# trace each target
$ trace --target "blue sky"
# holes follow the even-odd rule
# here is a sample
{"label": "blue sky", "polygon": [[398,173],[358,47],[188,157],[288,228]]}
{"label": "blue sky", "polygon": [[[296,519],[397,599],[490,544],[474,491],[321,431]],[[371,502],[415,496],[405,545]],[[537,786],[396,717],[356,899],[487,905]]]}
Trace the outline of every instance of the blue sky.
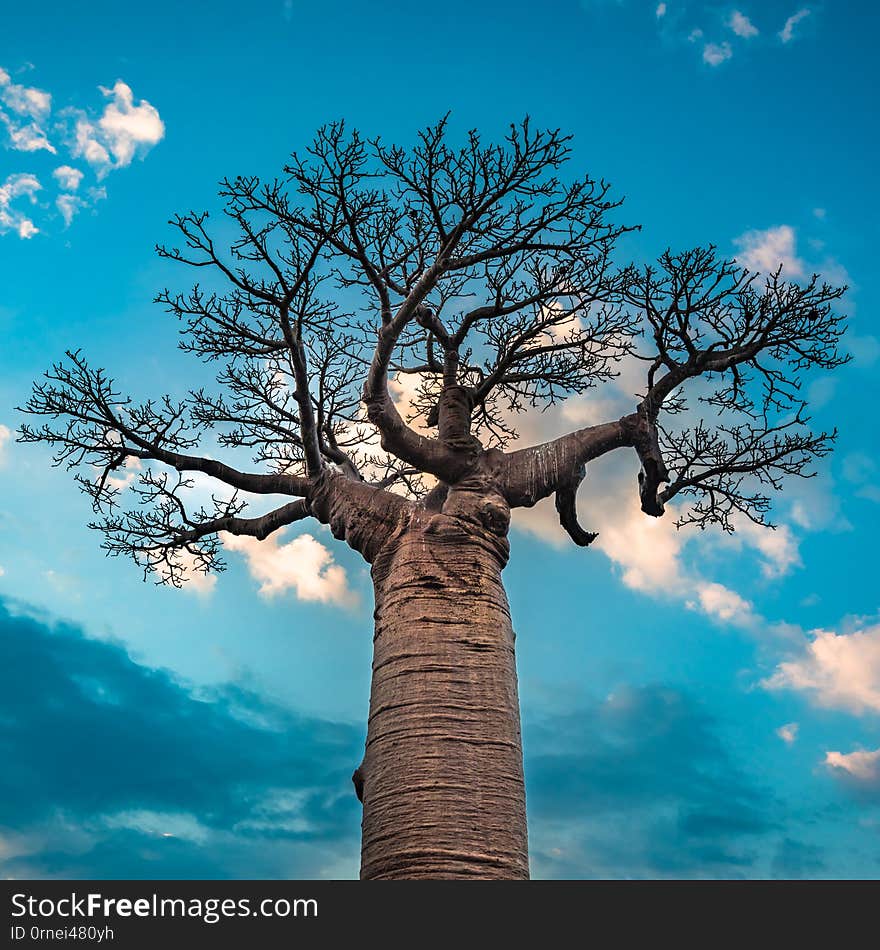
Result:
{"label": "blue sky", "polygon": [[[542,508],[517,521],[506,576],[518,638],[533,874],[543,877],[770,876],[876,877],[880,868],[880,637],[874,551],[880,520],[877,460],[878,291],[873,285],[878,229],[875,39],[880,21],[875,5],[784,2],[724,4],[590,0],[544,4],[355,5],[257,1],[246,6],[152,3],[149,16],[98,2],[77,10],[51,3],[6,12],[0,43],[0,645],[0,873],[7,876],[209,877],[356,876],[360,815],[347,777],[360,758],[369,691],[371,611],[368,572],[355,556],[312,525],[230,554],[227,574],[180,591],[145,584],[131,563],[103,558],[85,499],[42,449],[13,442],[30,383],[69,347],[79,347],[138,396],[184,391],[207,373],[176,350],[176,326],[150,298],[165,285],[182,288],[187,276],[153,254],[173,212],[212,207],[217,179],[242,173],[270,175],[326,121],[342,117],[369,134],[404,143],[450,109],[455,135],[477,126],[489,137],[524,115],[575,134],[573,168],[607,178],[625,199],[624,219],[644,225],[621,251],[636,260],[708,241],[752,264],[784,263],[793,277],[816,270],[848,285],[851,364],[809,384],[816,425],[840,427],[838,448],[815,481],[790,486],[776,508],[777,532],[746,530],[734,539],[682,532],[637,514],[631,459],[602,462],[581,490],[582,521],[601,536],[587,552],[565,545]],[[524,434],[540,437],[626,404],[626,378],[603,392],[524,422]]]}

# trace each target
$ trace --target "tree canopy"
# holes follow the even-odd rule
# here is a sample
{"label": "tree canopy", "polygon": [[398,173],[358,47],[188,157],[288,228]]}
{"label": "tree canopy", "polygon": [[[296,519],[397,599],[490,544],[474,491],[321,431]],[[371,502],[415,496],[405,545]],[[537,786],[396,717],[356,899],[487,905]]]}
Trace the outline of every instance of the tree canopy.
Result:
{"label": "tree canopy", "polygon": [[[188,569],[223,569],[220,532],[260,537],[309,515],[334,524],[327,505],[315,501],[331,479],[343,522],[354,512],[441,505],[450,488],[466,488],[477,469],[509,507],[530,506],[554,494],[561,523],[577,545],[594,539],[577,521],[574,498],[590,461],[616,448],[630,448],[642,462],[638,489],[644,513],[659,517],[674,498],[679,523],[732,529],[737,514],[767,524],[772,496],[787,476],[810,476],[813,461],[830,451],[835,432],[812,431],[800,380],[811,369],[832,369],[848,359],[838,349],[845,322],[833,307],[845,290],[820,280],[787,281],[781,268],[761,276],[721,257],[713,246],[666,253],[648,267],[615,260],[619,239],[633,227],[619,221],[621,202],[603,179],[562,176],[571,157],[569,137],[522,121],[489,145],[474,131],[456,145],[445,119],[421,132],[410,149],[365,139],[340,122],[325,126],[275,181],[243,176],[221,182],[224,222],[195,211],[172,218],[177,243],[157,248],[161,257],[190,267],[203,279],[185,292],[163,290],[156,298],[181,324],[181,348],[218,367],[216,391],[195,388],[184,398],[135,401],[75,349],[49,371],[22,409],[43,420],[22,426],[22,441],[50,443],[91,499],[108,553],[129,555],[161,581],[180,585]],[[628,414],[532,447],[514,444],[518,415],[600,387],[616,376],[624,359],[641,361],[644,383]],[[227,488],[209,506],[191,510],[186,490],[196,472]],[[409,379],[415,395],[405,418],[394,398],[394,383]],[[245,513],[258,495],[291,498],[260,516]],[[125,498],[114,472],[131,463],[140,466]],[[342,527],[337,532],[364,553],[366,544]],[[214,458],[217,447],[230,450],[229,463]],[[231,464],[249,449],[253,465]]]}

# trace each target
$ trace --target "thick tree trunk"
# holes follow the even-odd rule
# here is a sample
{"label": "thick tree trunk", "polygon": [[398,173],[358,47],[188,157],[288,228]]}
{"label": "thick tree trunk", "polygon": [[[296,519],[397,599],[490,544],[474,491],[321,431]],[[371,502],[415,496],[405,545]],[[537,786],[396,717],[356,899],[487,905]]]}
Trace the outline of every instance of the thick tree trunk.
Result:
{"label": "thick tree trunk", "polygon": [[[500,574],[508,555],[505,538],[456,516],[422,509],[377,555],[372,568],[376,597],[374,659],[369,722],[365,758],[355,777],[363,802],[362,879],[436,878],[523,879],[528,877],[526,819],[513,629]],[[456,507],[452,496],[443,508]]]}

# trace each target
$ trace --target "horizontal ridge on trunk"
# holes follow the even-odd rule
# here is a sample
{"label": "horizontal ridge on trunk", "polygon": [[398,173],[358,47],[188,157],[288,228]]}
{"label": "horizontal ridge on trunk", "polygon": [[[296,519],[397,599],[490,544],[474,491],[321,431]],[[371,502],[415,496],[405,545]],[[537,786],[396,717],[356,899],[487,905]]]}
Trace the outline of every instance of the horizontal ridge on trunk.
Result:
{"label": "horizontal ridge on trunk", "polygon": [[361,877],[365,879],[435,878],[528,878],[524,788],[513,631],[500,572],[506,560],[506,541],[459,518],[422,509],[414,513],[407,531],[380,552],[372,567],[376,598],[373,675],[366,752],[362,766],[364,815]]}

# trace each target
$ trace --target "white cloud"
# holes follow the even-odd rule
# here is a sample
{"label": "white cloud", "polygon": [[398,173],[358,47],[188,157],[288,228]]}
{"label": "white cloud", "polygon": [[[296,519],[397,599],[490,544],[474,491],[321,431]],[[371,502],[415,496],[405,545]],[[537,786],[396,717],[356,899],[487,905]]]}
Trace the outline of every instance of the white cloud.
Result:
{"label": "white cloud", "polygon": [[57,153],[55,147],[51,145],[45,132],[37,123],[32,122],[21,125],[16,124],[11,118],[0,110],[0,119],[7,128],[10,147],[17,151],[30,152],[45,150],[53,154]]}
{"label": "white cloud", "polygon": [[146,100],[140,100],[136,105],[130,86],[118,80],[111,90],[100,86],[103,94],[110,100],[99,119],[93,120],[84,113],[79,113],[76,121],[73,154],[82,157],[96,168],[99,177],[103,177],[111,170],[128,166],[137,153],[144,154],[164,137],[165,127],[157,109]]}
{"label": "white cloud", "polygon": [[[29,239],[39,233],[39,229],[37,228],[32,220],[26,217],[21,217],[16,219],[13,226],[21,239]],[[0,226],[3,225],[2,215],[0,215]]]}
{"label": "white cloud", "polygon": [[50,143],[41,123],[48,117],[51,110],[51,95],[43,90],[14,83],[6,70],[0,68],[0,103],[20,119],[15,119],[0,108],[0,119],[6,127],[9,138],[8,146],[15,150],[29,152],[44,150],[54,153],[55,149]]}
{"label": "white cloud", "polygon": [[835,482],[827,466],[819,478],[794,480],[786,491],[790,519],[799,527],[809,531],[849,532],[853,530],[853,526],[842,509],[840,493],[835,490]]}
{"label": "white cloud", "polygon": [[703,61],[711,66],[716,67],[732,57],[732,49],[729,43],[724,42],[720,44],[712,43],[707,43],[704,47],[702,57]]}
{"label": "white cloud", "polygon": [[177,562],[181,567],[183,575],[183,591],[195,594],[200,597],[207,597],[212,594],[217,582],[217,575],[199,570],[196,565],[194,556],[185,550],[177,551]]}
{"label": "white cloud", "polygon": [[[721,584],[713,582],[703,582],[697,584],[696,591],[699,601],[699,605],[706,614],[726,622],[732,622],[740,624],[751,622],[754,618],[751,604],[734,591]],[[689,602],[687,606],[695,606],[694,602]]]}
{"label": "white cloud", "polygon": [[691,32],[688,37],[688,41],[692,43],[696,42],[703,37],[704,34],[702,29],[698,28],[694,28]]}
{"label": "white cloud", "polygon": [[725,541],[735,543],[739,541],[756,549],[762,556],[761,570],[764,576],[769,579],[779,578],[788,574],[792,568],[802,565],[797,540],[788,525],[780,524],[775,529],[759,525],[744,516],[735,520],[735,534],[726,537]]}
{"label": "white cloud", "polygon": [[13,230],[21,239],[27,239],[39,232],[32,220],[19,210],[12,207],[12,203],[17,199],[24,197],[29,199],[32,204],[36,201],[36,194],[42,187],[36,176],[28,173],[21,173],[8,176],[4,183],[0,187],[0,233]]}
{"label": "white cloud", "polygon": [[655,13],[658,19],[662,18],[666,15],[667,11],[667,4],[664,2],[662,2],[657,5]]}
{"label": "white cloud", "polygon": [[[598,536],[591,548],[601,552],[619,569],[621,581],[628,587],[648,595],[680,600],[718,620],[743,624],[753,619],[750,605],[733,591],[707,582],[689,571],[683,561],[686,545],[703,543],[707,537],[675,528],[675,514],[672,509],[659,519],[648,517],[641,511],[636,478],[637,463],[627,455],[618,454],[593,463],[588,469],[587,478],[579,494],[579,519],[585,529],[597,532]],[[561,526],[552,499],[546,499],[531,509],[516,508],[513,513],[513,526],[559,548],[570,547],[571,543]],[[589,425],[593,420],[584,420],[577,425]]]}
{"label": "white cloud", "polygon": [[799,724],[794,722],[783,725],[776,730],[776,735],[786,743],[786,744],[791,745],[796,741],[799,729]]}
{"label": "white cloud", "polygon": [[286,543],[280,543],[279,539],[283,532],[276,532],[263,542],[252,537],[231,535],[226,533],[219,535],[226,549],[242,553],[246,559],[250,573],[260,584],[259,591],[261,595],[272,598],[291,589],[300,600],[333,603],[343,606],[353,606],[357,598],[348,586],[345,570],[335,563],[330,551],[309,534],[303,534]]}
{"label": "white cloud", "polygon": [[820,220],[824,220],[827,216],[827,212],[825,208],[819,207],[813,208],[813,214],[816,218]]}
{"label": "white cloud", "polygon": [[107,478],[107,484],[112,488],[118,490],[123,490],[132,484],[140,471],[143,469],[143,463],[137,456],[127,456],[121,471],[116,469],[117,474],[111,475]]}
{"label": "white cloud", "polygon": [[[70,158],[82,158],[94,168],[100,180],[112,170],[129,166],[137,155],[143,156],[165,136],[165,126],[156,108],[146,100],[135,100],[132,89],[120,79],[111,89],[98,87],[107,100],[102,112],[91,112],[77,108],[62,109],[57,115],[56,125],[62,135],[61,145],[68,153],[52,174],[61,194],[40,204],[44,212],[54,204],[67,228],[79,210],[106,196],[104,189],[89,188],[82,194],[83,171],[69,163]],[[0,68],[0,133],[5,127],[7,147],[20,152],[32,153],[44,150],[56,155],[59,151],[48,139],[46,123],[52,112],[52,96],[43,90],[14,83],[7,70]],[[0,189],[0,234],[11,232],[22,238],[32,237],[40,230],[30,216],[10,206],[14,198],[26,196],[34,203],[34,194],[41,186],[33,175],[22,173],[9,176]],[[27,182],[38,182],[29,191],[22,190]]]}
{"label": "white cloud", "polygon": [[752,23],[749,18],[738,10],[734,10],[728,22],[729,28],[737,35],[743,38],[750,38],[758,35],[759,31]]}
{"label": "white cloud", "polygon": [[16,173],[8,176],[4,184],[0,186],[0,203],[7,202],[21,196],[26,196],[33,198],[42,186],[35,175],[28,173]]}
{"label": "white cloud", "polygon": [[85,204],[78,196],[70,194],[61,194],[56,199],[56,206],[61,214],[67,228],[69,227],[75,215]]}
{"label": "white cloud", "polygon": [[82,171],[66,164],[55,169],[52,174],[62,190],[70,192],[77,191],[84,176]]}
{"label": "white cloud", "polygon": [[177,838],[202,843],[208,838],[209,830],[199,822],[197,818],[187,813],[163,812],[140,809],[135,809],[102,815],[101,823],[108,828],[132,829],[142,834],[168,838]]}
{"label": "white cloud", "polygon": [[811,14],[810,8],[803,8],[787,19],[782,30],[778,34],[783,43],[789,43],[794,37],[795,26]]}
{"label": "white cloud", "polygon": [[206,573],[196,570],[192,570],[187,575],[184,584],[184,590],[192,592],[200,596],[207,596],[212,593],[216,585],[217,579],[216,575]]}
{"label": "white cloud", "polygon": [[16,113],[37,120],[44,119],[49,113],[51,109],[51,95],[43,90],[14,83],[6,70],[0,68],[0,100],[10,109]]}
{"label": "white cloud", "polygon": [[77,119],[75,130],[75,141],[72,151],[75,156],[84,158],[89,164],[96,165],[105,170],[112,163],[107,148],[98,139],[97,127],[84,115]]}
{"label": "white cloud", "polygon": [[789,689],[807,693],[821,706],[846,710],[857,714],[880,711],[880,625],[847,634],[837,634],[832,631],[818,630],[800,656],[779,664],[772,676],[762,682],[767,689]]}
{"label": "white cloud", "polygon": [[[827,282],[835,285],[853,288],[854,283],[847,270],[839,261],[832,257],[827,256],[816,268]],[[852,300],[844,299],[837,308],[846,314],[851,316],[854,304]]]}
{"label": "white cloud", "polygon": [[830,769],[844,772],[850,778],[859,782],[872,783],[880,781],[880,749],[871,751],[860,750],[849,753],[842,753],[838,751],[827,751],[824,762]]}
{"label": "white cloud", "polygon": [[[645,592],[662,592],[673,595],[682,590],[685,583],[680,555],[686,537],[675,529],[671,519],[655,519],[647,517],[641,511],[634,479],[628,480],[620,486],[630,498],[617,505],[609,505],[609,517],[596,520],[595,516],[587,522],[590,530],[599,530],[596,547],[622,568],[622,580],[628,587]],[[602,501],[610,501],[606,495]]]}
{"label": "white cloud", "polygon": [[[760,619],[753,611],[751,604],[736,592],[711,581],[689,566],[686,554],[689,549],[704,553],[720,546],[748,547],[760,553],[762,571],[767,579],[779,578],[800,562],[796,538],[784,524],[775,531],[755,525],[746,518],[735,525],[737,531],[731,536],[677,529],[674,503],[662,518],[652,518],[642,513],[637,488],[638,463],[632,453],[616,452],[590,463],[578,497],[579,519],[585,529],[599,534],[591,547],[607,556],[619,570],[624,585],[651,596],[676,599],[718,621],[740,625],[757,625]],[[622,363],[622,374],[598,396],[573,397],[543,412],[530,411],[515,419],[522,445],[537,444],[571,430],[617,418],[633,408],[645,372],[636,360]],[[561,527],[552,499],[545,499],[532,509],[516,508],[512,514],[514,527],[562,550],[572,543]]]}
{"label": "white cloud", "polygon": [[765,230],[755,230],[747,232],[734,240],[734,244],[741,250],[736,255],[739,263],[751,270],[766,273],[774,272],[779,265],[783,265],[785,275],[790,278],[802,277],[805,272],[803,261],[796,254],[796,232],[790,225],[781,225]]}
{"label": "white cloud", "polygon": [[2,466],[6,460],[7,446],[10,442],[12,437],[12,431],[6,426],[0,423],[0,466]]}

